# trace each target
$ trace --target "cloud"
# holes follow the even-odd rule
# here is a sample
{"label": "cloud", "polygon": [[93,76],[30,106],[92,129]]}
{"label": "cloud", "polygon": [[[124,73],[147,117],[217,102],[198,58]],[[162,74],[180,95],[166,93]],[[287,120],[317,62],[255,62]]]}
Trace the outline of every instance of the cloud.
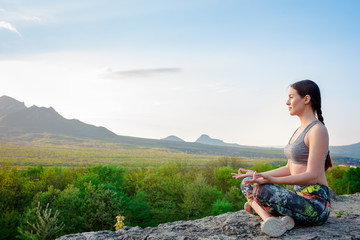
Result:
{"label": "cloud", "polygon": [[41,22],[42,20],[38,17],[34,17],[36,16],[29,17],[23,16],[22,19],[26,21]]}
{"label": "cloud", "polygon": [[182,70],[179,68],[155,68],[153,69],[143,69],[123,70],[118,70],[108,69],[101,75],[105,78],[112,79],[117,79],[136,78],[144,78],[156,76],[161,75],[176,73]]}
{"label": "cloud", "polygon": [[3,28],[11,31],[17,33],[21,38],[21,35],[16,28],[11,25],[10,23],[2,21],[0,21],[0,28]]}

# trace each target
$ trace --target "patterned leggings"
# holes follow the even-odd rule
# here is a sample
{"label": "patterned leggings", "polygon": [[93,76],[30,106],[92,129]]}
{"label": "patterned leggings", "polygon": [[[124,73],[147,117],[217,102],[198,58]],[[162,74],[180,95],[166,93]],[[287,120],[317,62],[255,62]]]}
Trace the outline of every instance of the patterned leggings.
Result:
{"label": "patterned leggings", "polygon": [[[320,184],[310,185],[294,185],[294,192],[273,184],[265,184],[261,185],[255,184],[251,185],[247,185],[242,182],[241,187],[242,192],[249,202],[253,200],[261,206],[267,212],[274,216],[283,215],[291,216],[297,223],[305,225],[321,225],[325,223],[329,216],[330,212],[330,196],[328,187]],[[246,179],[251,179],[251,177],[247,177]]]}

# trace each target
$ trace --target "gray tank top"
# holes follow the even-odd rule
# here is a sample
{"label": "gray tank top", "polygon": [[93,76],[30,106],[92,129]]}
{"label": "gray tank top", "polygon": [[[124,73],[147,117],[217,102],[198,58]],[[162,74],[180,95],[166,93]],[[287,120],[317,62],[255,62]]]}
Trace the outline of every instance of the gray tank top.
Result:
{"label": "gray tank top", "polygon": [[[306,127],[300,134],[294,142],[290,144],[291,139],[290,139],[289,143],[285,146],[284,151],[285,156],[293,163],[303,165],[307,165],[309,153],[309,149],[306,145],[304,141],[304,138],[306,134],[311,128],[311,127],[320,122],[321,121],[315,120]],[[292,137],[293,137],[296,131],[295,131]]]}

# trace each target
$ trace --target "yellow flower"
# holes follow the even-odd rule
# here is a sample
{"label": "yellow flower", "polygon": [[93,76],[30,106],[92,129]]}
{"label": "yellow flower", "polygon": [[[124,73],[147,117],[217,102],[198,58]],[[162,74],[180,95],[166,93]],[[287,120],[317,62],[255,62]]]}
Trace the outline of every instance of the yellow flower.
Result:
{"label": "yellow flower", "polygon": [[124,227],[126,225],[122,222],[126,219],[125,218],[124,216],[116,216],[117,221],[115,225],[114,224],[115,230],[118,230]]}

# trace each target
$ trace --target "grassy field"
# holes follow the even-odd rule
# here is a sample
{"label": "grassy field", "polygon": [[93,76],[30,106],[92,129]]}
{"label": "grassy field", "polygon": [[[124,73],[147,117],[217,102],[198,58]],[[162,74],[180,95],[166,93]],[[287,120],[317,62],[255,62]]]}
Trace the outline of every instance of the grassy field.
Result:
{"label": "grassy field", "polygon": [[146,147],[130,144],[106,142],[93,140],[73,139],[75,138],[53,140],[52,138],[40,138],[32,141],[4,142],[0,143],[0,165],[4,167],[16,166],[20,168],[39,165],[46,166],[90,166],[98,164],[115,164],[130,167],[153,167],[163,165],[169,163],[175,163],[188,166],[206,166],[214,164],[221,165],[232,165],[235,167],[239,165],[253,165],[259,162],[268,163],[274,163],[278,164],[286,161],[282,158],[242,157],[233,157],[205,154],[195,154],[173,149],[156,147]]}

